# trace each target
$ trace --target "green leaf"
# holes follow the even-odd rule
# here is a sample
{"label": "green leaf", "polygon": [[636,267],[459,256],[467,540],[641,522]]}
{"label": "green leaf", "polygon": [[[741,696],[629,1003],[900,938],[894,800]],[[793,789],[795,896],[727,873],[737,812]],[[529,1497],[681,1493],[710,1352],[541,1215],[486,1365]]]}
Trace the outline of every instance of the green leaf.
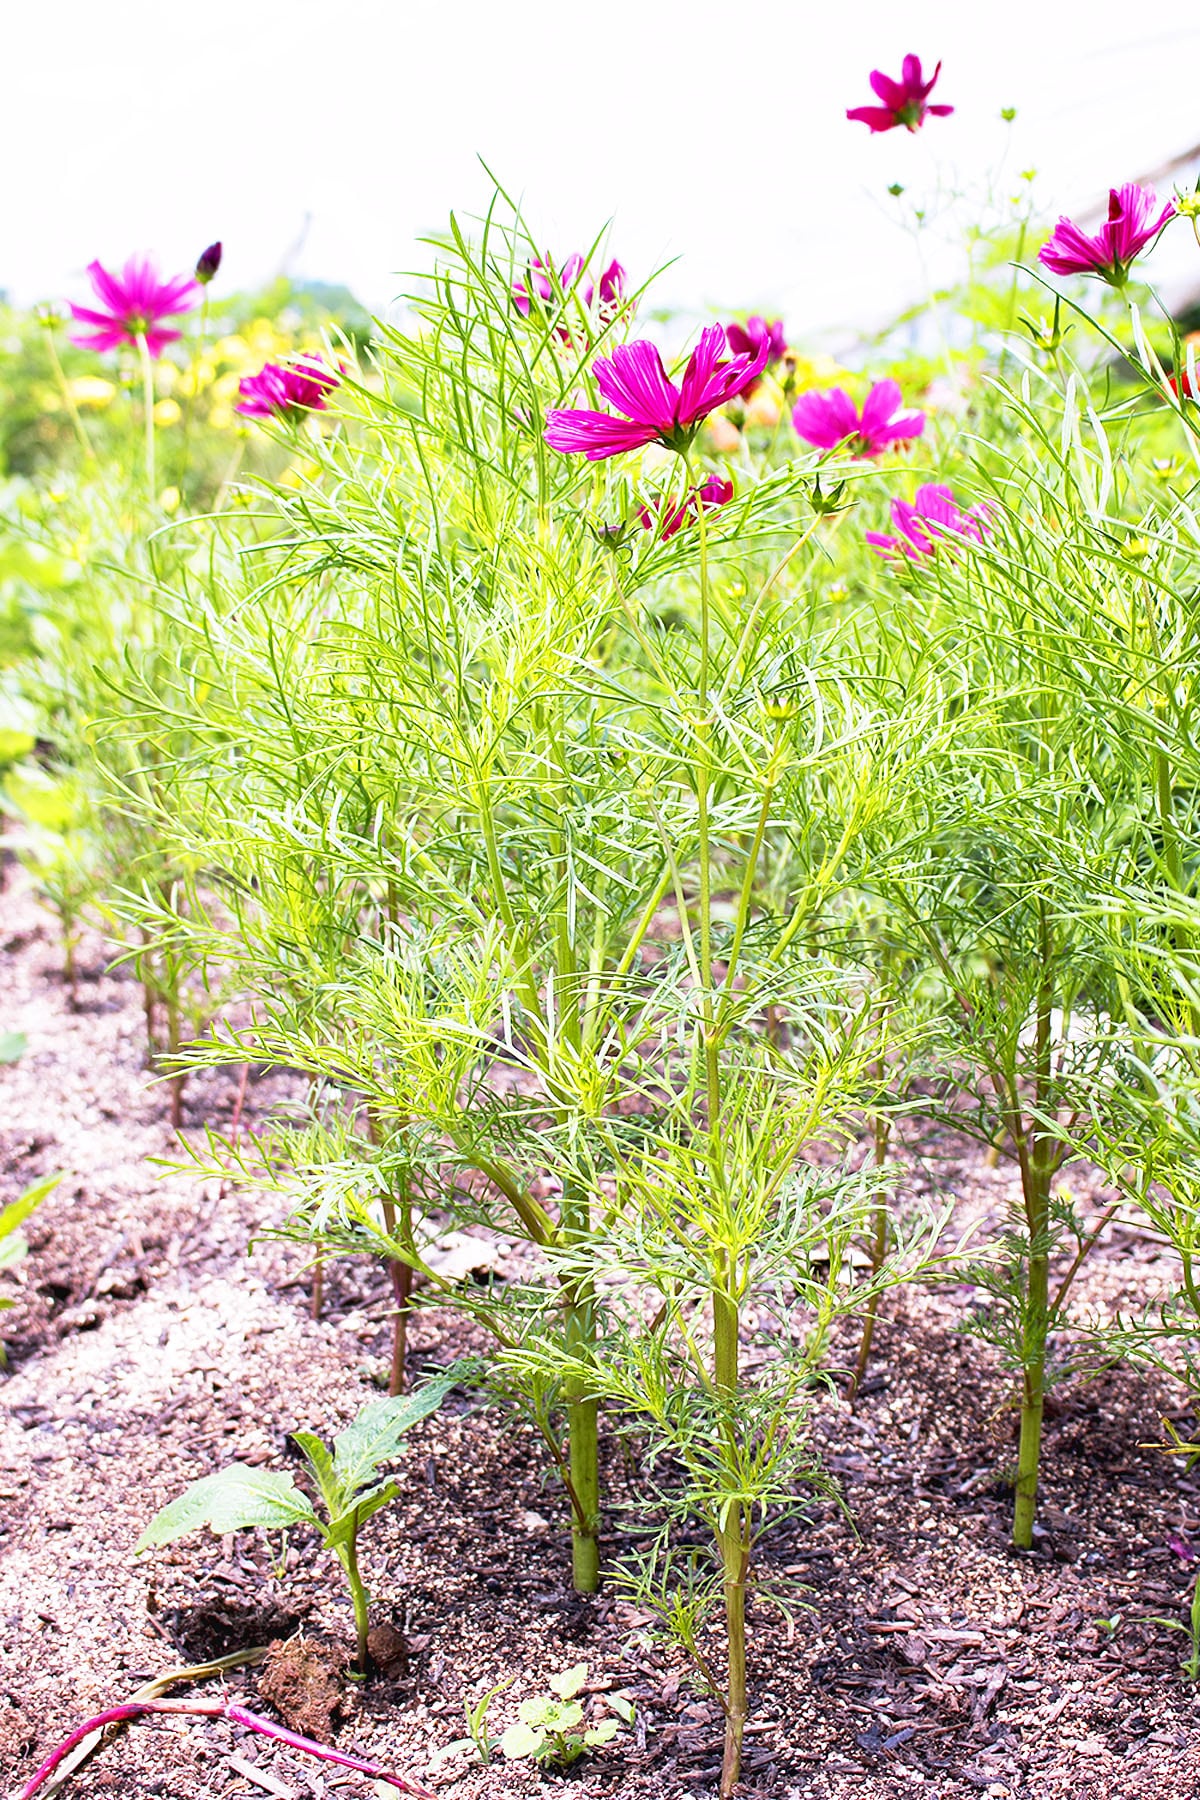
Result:
{"label": "green leaf", "polygon": [[574,1698],[581,1690],[586,1682],[588,1673],[588,1663],[582,1662],[548,1678],[547,1685],[561,1700],[568,1701]]}
{"label": "green leaf", "polygon": [[371,1481],[381,1464],[393,1459],[399,1452],[404,1434],[440,1406],[453,1380],[439,1380],[427,1383],[414,1394],[383,1399],[368,1403],[349,1426],[335,1438],[333,1466],[339,1495],[339,1510],[348,1510],[358,1490]]}
{"label": "green leaf", "polygon": [[615,1692],[604,1696],[605,1703],[625,1724],[632,1724],[636,1716],[636,1708],[634,1703],[625,1693]]}
{"label": "green leaf", "polygon": [[542,1747],[544,1739],[542,1733],[534,1729],[527,1722],[519,1722],[509,1726],[500,1738],[500,1749],[506,1758],[520,1758],[536,1755]]}
{"label": "green leaf", "polygon": [[159,1512],[145,1529],[134,1548],[138,1551],[168,1543],[208,1525],[217,1534],[253,1527],[281,1529],[299,1522],[318,1523],[312,1507],[287,1474],[237,1463],[191,1484],[185,1492]]}
{"label": "green leaf", "polygon": [[336,1550],[347,1543],[358,1528],[377,1512],[396,1498],[399,1491],[395,1483],[390,1480],[359,1496],[346,1510],[333,1515],[324,1534],[328,1547]]}
{"label": "green leaf", "polygon": [[521,1701],[518,1706],[518,1716],[524,1723],[556,1732],[564,1732],[580,1724],[583,1718],[583,1708],[574,1700],[565,1702],[542,1696]]}
{"label": "green leaf", "polygon": [[589,1747],[597,1747],[609,1742],[614,1738],[620,1728],[617,1719],[604,1720],[596,1726],[588,1729],[583,1735],[584,1744]]}
{"label": "green leaf", "polygon": [[0,1240],[17,1230],[63,1178],[63,1172],[59,1171],[31,1185],[15,1200],[0,1210]]}
{"label": "green leaf", "polygon": [[327,1447],[319,1437],[309,1431],[295,1430],[290,1435],[307,1461],[312,1475],[332,1521],[339,1512],[340,1497],[332,1458]]}
{"label": "green leaf", "polygon": [[16,1063],[27,1049],[28,1041],[24,1034],[20,1032],[8,1030],[0,1033],[0,1065]]}

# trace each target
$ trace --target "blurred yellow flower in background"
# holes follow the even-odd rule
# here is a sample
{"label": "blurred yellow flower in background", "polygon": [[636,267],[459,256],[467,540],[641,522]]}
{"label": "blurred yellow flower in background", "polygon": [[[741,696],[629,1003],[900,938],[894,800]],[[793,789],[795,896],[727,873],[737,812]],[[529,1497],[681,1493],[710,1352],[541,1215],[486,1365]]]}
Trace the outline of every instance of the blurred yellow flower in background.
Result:
{"label": "blurred yellow flower in background", "polygon": [[112,401],[117,391],[114,383],[97,376],[85,375],[72,378],[66,385],[70,399],[77,407],[106,408]]}

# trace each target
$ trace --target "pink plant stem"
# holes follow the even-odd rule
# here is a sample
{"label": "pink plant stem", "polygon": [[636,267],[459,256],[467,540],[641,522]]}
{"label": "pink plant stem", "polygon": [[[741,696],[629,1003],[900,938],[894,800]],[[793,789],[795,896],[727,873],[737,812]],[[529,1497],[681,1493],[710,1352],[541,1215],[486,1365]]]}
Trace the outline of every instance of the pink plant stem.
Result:
{"label": "pink plant stem", "polygon": [[372,1778],[386,1781],[403,1794],[414,1796],[418,1800],[435,1800],[429,1790],[374,1763],[348,1755],[289,1730],[228,1701],[146,1701],[126,1703],[109,1709],[85,1722],[50,1754],[21,1792],[18,1800],[30,1800],[76,1746],[93,1732],[101,1731],[110,1724],[134,1720],[149,1714],[168,1714],[227,1719],[230,1723],[273,1739],[298,1752],[337,1764]]}
{"label": "pink plant stem", "polygon": [[148,1713],[185,1713],[219,1718],[225,1710],[224,1702],[160,1702],[131,1702],[111,1708],[85,1722],[55,1749],[21,1791],[19,1800],[31,1800],[33,1796],[70,1752],[91,1733],[102,1730],[110,1724],[137,1719]]}

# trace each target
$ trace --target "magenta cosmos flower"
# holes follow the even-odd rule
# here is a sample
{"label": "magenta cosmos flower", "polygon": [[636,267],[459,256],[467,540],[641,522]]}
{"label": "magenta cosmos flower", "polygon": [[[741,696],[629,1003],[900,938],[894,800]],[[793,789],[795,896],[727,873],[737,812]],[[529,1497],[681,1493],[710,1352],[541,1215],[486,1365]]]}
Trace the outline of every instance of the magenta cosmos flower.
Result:
{"label": "magenta cosmos flower", "polygon": [[734,490],[732,481],[713,474],[697,487],[691,490],[683,501],[673,505],[664,518],[662,496],[639,510],[638,518],[644,528],[653,529],[662,518],[660,536],[664,541],[676,534],[680,528],[698,515],[701,508],[707,510],[725,505],[733,498]]}
{"label": "magenta cosmos flower", "polygon": [[872,386],[860,413],[844,390],[838,388],[828,392],[813,392],[803,395],[793,409],[793,424],[799,436],[819,449],[828,450],[847,445],[857,455],[875,457],[894,443],[919,437],[923,432],[926,420],[922,411],[903,412],[901,391],[895,380],[885,379]]}
{"label": "magenta cosmos flower", "polygon": [[[736,354],[754,355],[765,339],[768,349],[766,366],[771,367],[785,355],[786,341],[782,320],[767,321],[763,316],[752,315],[742,323],[733,322],[725,327],[729,349]],[[748,398],[760,384],[760,378],[756,377],[742,392]]]}
{"label": "magenta cosmos flower", "polygon": [[[534,300],[547,305],[565,298],[574,288],[584,270],[583,258],[576,252],[567,258],[560,271],[556,271],[551,264],[540,258],[534,258],[526,270],[526,280],[515,282],[511,290],[514,304],[522,316],[529,317]],[[590,306],[593,296],[593,286],[589,278],[579,288],[580,298],[585,306]]]}
{"label": "magenta cosmos flower", "polygon": [[592,368],[602,396],[625,417],[584,409],[550,409],[547,414],[545,441],[563,454],[581,453],[591,460],[599,460],[658,441],[674,451],[686,451],[704,417],[745,390],[764,368],[769,350],[765,340],[753,355],[744,354],[724,359],[727,342],[723,326],[707,327],[690,357],[678,388],[667,376],[657,347],[645,339],[615,348],[610,358],[598,358]]}
{"label": "magenta cosmos flower", "polygon": [[162,325],[161,321],[189,310],[196,304],[198,285],[192,278],[179,276],[163,282],[151,260],[131,255],[119,276],[107,271],[98,260],[89,263],[87,272],[93,288],[105,311],[70,304],[72,318],[91,329],[70,334],[72,341],[82,347],[106,352],[127,343],[136,347],[143,337],[152,356],[158,356],[165,346],[181,337],[180,331]]}
{"label": "magenta cosmos flower", "polygon": [[921,61],[916,55],[910,54],[904,57],[901,78],[896,82],[878,70],[870,72],[870,85],[882,104],[847,109],[847,119],[866,123],[873,134],[903,126],[913,133],[922,125],[926,116],[948,116],[954,112],[953,106],[928,103],[928,98],[939,77],[942,65],[940,60],[928,82],[924,81]]}
{"label": "magenta cosmos flower", "polygon": [[1064,216],[1039,252],[1039,261],[1056,275],[1094,274],[1115,287],[1124,286],[1132,260],[1160,234],[1177,210],[1173,201],[1168,201],[1154,217],[1158,199],[1153,190],[1130,182],[1110,191],[1107,220],[1091,237]]}
{"label": "magenta cosmos flower", "polygon": [[897,537],[877,532],[866,532],[866,541],[884,557],[901,555],[914,562],[933,557],[941,541],[954,537],[965,538],[981,544],[991,533],[987,520],[989,508],[983,503],[963,511],[957,503],[950,487],[940,484],[927,484],[918,488],[912,504],[895,497],[891,503],[891,523],[901,535]]}
{"label": "magenta cosmos flower", "polygon": [[[511,290],[514,304],[522,316],[529,318],[534,300],[545,307],[566,298],[574,289],[585,307],[591,307],[595,299],[603,312],[613,313],[623,304],[628,277],[620,262],[614,259],[603,272],[595,286],[585,270],[582,257],[574,252],[565,262],[560,272],[555,272],[552,265],[540,258],[534,258],[526,272],[527,279],[514,283]],[[560,326],[558,334],[569,341],[569,335]]]}
{"label": "magenta cosmos flower", "polygon": [[602,307],[618,307],[624,302],[628,279],[627,272],[618,260],[614,259],[600,276],[597,289],[598,299]]}
{"label": "magenta cosmos flower", "polygon": [[326,409],[326,395],[340,385],[340,376],[326,364],[313,356],[285,364],[267,363],[257,375],[243,378],[239,384],[240,401],[235,410],[239,414],[254,418],[295,418],[309,411]]}

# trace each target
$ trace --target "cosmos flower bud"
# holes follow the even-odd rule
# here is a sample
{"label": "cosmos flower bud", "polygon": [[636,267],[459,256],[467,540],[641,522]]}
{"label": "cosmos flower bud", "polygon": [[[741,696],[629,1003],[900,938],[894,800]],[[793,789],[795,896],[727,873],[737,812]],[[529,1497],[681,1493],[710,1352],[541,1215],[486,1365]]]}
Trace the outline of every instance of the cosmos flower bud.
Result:
{"label": "cosmos flower bud", "polygon": [[201,253],[195,267],[195,280],[206,286],[214,279],[220,268],[222,257],[222,242],[218,240],[205,248]]}

